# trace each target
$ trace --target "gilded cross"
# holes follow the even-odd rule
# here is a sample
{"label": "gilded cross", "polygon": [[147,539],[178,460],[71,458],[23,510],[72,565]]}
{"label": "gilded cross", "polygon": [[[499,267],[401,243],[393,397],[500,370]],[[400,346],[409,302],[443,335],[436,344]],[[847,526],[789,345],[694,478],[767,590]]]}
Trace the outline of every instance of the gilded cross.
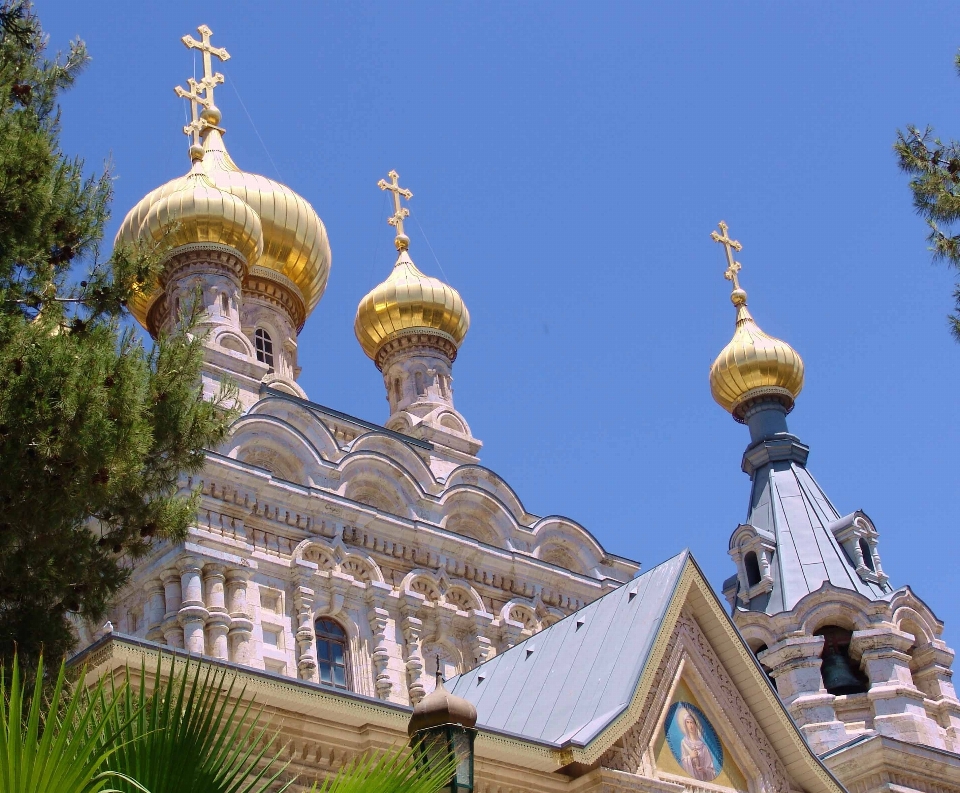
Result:
{"label": "gilded cross", "polygon": [[218,72],[214,73],[212,67],[212,55],[225,62],[231,57],[225,48],[213,47],[210,42],[212,31],[207,25],[200,25],[197,30],[201,35],[201,42],[188,35],[183,36],[182,41],[188,48],[199,49],[203,54],[203,77],[198,83],[205,91],[205,107],[214,106],[214,96],[213,91],[215,86],[224,82],[224,75]]}
{"label": "gilded cross", "polygon": [[208,105],[208,99],[198,93],[204,89],[194,78],[188,78],[189,91],[179,86],[174,89],[177,96],[189,100],[191,104],[191,113],[192,119],[190,123],[182,128],[185,135],[192,135],[192,145],[200,148],[200,134],[206,126],[205,122],[199,118],[199,105]]}
{"label": "gilded cross", "polygon": [[413,193],[409,190],[399,186],[399,175],[395,170],[391,170],[387,175],[392,181],[388,183],[385,179],[380,179],[377,186],[382,190],[388,190],[393,193],[393,197],[395,212],[393,216],[388,219],[389,224],[396,227],[398,238],[404,236],[403,219],[409,216],[409,210],[401,205],[401,196],[408,200],[413,197]]}
{"label": "gilded cross", "polygon": [[735,290],[740,290],[740,287],[737,274],[741,268],[741,264],[734,259],[733,250],[738,252],[742,250],[742,244],[728,236],[728,226],[724,221],[720,221],[719,224],[720,231],[719,235],[716,231],[711,232],[711,238],[716,242],[724,246],[728,263],[728,267],[724,274],[725,279],[732,281]]}

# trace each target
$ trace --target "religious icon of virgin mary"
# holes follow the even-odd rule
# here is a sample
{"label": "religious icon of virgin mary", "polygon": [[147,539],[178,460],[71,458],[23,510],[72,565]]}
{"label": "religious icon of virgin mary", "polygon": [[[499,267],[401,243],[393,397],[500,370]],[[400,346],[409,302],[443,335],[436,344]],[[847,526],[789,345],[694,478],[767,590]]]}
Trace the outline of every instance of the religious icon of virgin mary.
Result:
{"label": "religious icon of virgin mary", "polygon": [[687,702],[676,702],[670,708],[665,725],[668,741],[672,754],[687,774],[700,781],[712,781],[718,776],[723,764],[723,754],[721,745],[715,731],[706,716],[695,706]]}

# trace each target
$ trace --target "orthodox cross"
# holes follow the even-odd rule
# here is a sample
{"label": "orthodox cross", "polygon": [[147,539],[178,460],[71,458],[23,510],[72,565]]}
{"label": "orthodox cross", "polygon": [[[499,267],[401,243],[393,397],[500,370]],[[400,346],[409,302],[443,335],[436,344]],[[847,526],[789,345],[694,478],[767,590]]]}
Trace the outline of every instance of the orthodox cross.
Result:
{"label": "orthodox cross", "polygon": [[189,100],[191,104],[191,113],[192,119],[190,123],[183,127],[184,134],[192,137],[192,145],[200,148],[200,134],[207,124],[199,118],[199,105],[207,106],[208,100],[199,93],[204,88],[193,78],[188,78],[189,91],[179,86],[174,89],[177,96]]}
{"label": "orthodox cross", "polygon": [[403,219],[409,216],[409,210],[401,205],[401,196],[408,200],[413,197],[413,193],[409,190],[399,186],[399,175],[395,170],[391,170],[387,176],[392,180],[389,183],[383,179],[379,180],[378,187],[382,190],[388,190],[393,193],[393,197],[395,212],[393,216],[388,219],[389,224],[396,227],[398,238],[404,236]]}
{"label": "orthodox cross", "polygon": [[720,221],[719,224],[720,231],[719,235],[716,231],[711,232],[711,238],[716,242],[724,246],[728,263],[728,267],[724,274],[725,279],[732,281],[735,290],[740,290],[740,287],[737,274],[741,268],[741,264],[734,259],[732,250],[736,250],[738,252],[742,250],[742,244],[728,236],[728,226],[724,221]]}
{"label": "orthodox cross", "polygon": [[213,92],[215,85],[224,83],[224,75],[218,72],[214,73],[212,69],[212,56],[217,56],[223,63],[231,57],[225,48],[219,48],[211,46],[210,39],[213,33],[207,25],[200,25],[197,30],[201,35],[201,42],[188,35],[183,36],[182,41],[188,48],[201,50],[203,54],[203,77],[198,83],[205,91],[204,107],[214,106],[214,96]]}

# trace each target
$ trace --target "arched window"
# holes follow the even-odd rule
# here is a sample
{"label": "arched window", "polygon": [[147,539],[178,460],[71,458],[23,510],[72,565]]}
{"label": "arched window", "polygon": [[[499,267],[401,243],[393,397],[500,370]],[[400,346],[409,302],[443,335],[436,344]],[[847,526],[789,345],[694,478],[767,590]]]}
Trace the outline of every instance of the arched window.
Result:
{"label": "arched window", "polygon": [[221,316],[229,316],[229,299],[227,293],[220,293],[220,300]]}
{"label": "arched window", "polygon": [[744,564],[746,572],[748,586],[752,587],[760,583],[761,579],[760,567],[756,553],[752,551],[744,555]]}
{"label": "arched window", "polygon": [[399,377],[395,378],[393,382],[394,388],[394,393],[397,404],[401,401],[402,394],[401,389],[401,381]]}
{"label": "arched window", "polygon": [[266,364],[272,368],[274,364],[273,345],[272,340],[268,332],[262,328],[257,328],[255,332],[255,347],[257,360]]}
{"label": "arched window", "polygon": [[415,371],[415,384],[416,392],[418,396],[422,396],[424,393],[424,384],[423,373],[419,371]]}
{"label": "arched window", "polygon": [[830,694],[843,695],[865,693],[869,687],[869,682],[850,657],[849,650],[852,634],[849,630],[836,626],[824,626],[814,634],[824,638],[821,666],[821,674],[825,688]]}
{"label": "arched window", "polygon": [[865,539],[861,537],[859,540],[859,545],[865,564],[871,571],[875,570],[874,562],[871,550]]}
{"label": "arched window", "polygon": [[342,689],[348,689],[346,633],[342,627],[332,619],[322,617],[316,620],[315,627],[319,676],[321,683]]}

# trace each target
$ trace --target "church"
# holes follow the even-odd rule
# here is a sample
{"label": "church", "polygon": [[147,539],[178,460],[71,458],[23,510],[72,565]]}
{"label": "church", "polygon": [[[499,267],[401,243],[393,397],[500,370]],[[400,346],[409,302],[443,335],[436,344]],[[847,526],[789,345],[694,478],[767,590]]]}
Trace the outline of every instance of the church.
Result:
{"label": "church", "polygon": [[960,792],[960,705],[951,678],[954,653],[941,639],[943,625],[909,585],[894,589],[881,561],[880,533],[864,511],[839,511],[806,467],[809,449],[787,426],[806,377],[801,357],[788,343],[764,334],[750,313],[736,255],[742,247],[722,221],[712,238],[723,250],[733,306],[734,333],[708,372],[712,396],[750,434],[742,460],[747,517],[717,516],[735,526],[727,548],[733,573],[718,596],[688,551],[647,569],[602,547],[587,529],[566,517],[532,515],[508,483],[480,463],[482,444],[454,404],[453,367],[471,323],[467,305],[455,288],[419,270],[403,227],[412,193],[393,170],[378,185],[392,197],[395,260],[356,308],[355,338],[382,376],[389,412],[381,426],[312,401],[298,384],[298,335],[323,296],[333,259],[325,226],[308,202],[284,184],[243,170],[229,155],[213,93],[224,78],[213,66],[229,57],[205,25],[183,43],[202,54],[204,76],[176,89],[192,106],[188,172],[151,191],[125,215],[116,243],[169,244],[162,277],[154,292],[138,294],[130,312],[153,337],[178,322],[193,300],[201,300],[199,330],[205,334],[204,394],[235,384],[242,413],[223,448],[209,449],[203,474],[184,479],[184,492],[199,488],[203,502],[185,544],[159,543],[136,567],[106,626],[79,625],[82,648],[73,661],[99,676],[164,652],[229,668],[279,727],[290,767],[309,786],[359,755],[405,744],[412,711],[441,684],[475,716],[474,771],[468,788],[483,793],[622,791],[722,793]]}

